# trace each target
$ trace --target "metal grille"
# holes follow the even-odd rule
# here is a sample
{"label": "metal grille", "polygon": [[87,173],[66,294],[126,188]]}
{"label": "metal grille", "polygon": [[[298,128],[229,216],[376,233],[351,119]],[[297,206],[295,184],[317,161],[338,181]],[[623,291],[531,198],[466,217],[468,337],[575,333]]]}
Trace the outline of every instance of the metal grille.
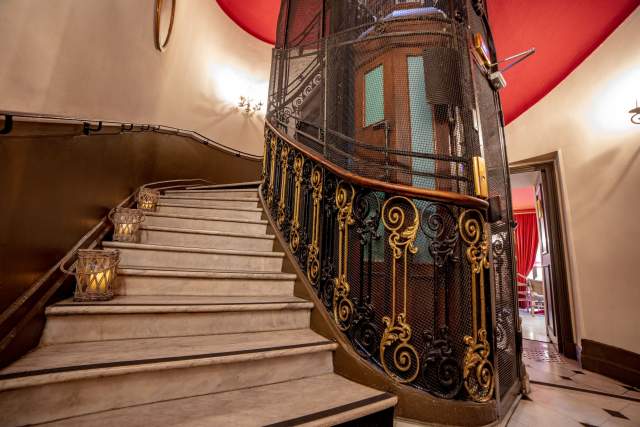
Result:
{"label": "metal grille", "polygon": [[[288,0],[283,2],[270,83],[267,141],[263,190],[271,215],[328,311],[359,353],[394,379],[443,398],[470,399],[483,403],[494,397],[493,365],[499,373],[498,399],[518,382],[519,347],[516,338],[511,224],[507,168],[497,97],[486,79],[480,77],[468,51],[472,32],[481,32],[490,43],[481,0]],[[413,199],[361,185],[335,174],[303,152],[302,145],[328,161],[359,176],[457,195],[474,195],[472,157],[486,156],[490,194],[502,197],[502,219],[485,228],[487,213],[481,202],[469,205],[427,198]]]}
{"label": "metal grille", "polygon": [[397,4],[394,0],[344,1],[291,0],[282,9],[288,14],[286,31],[279,30],[279,48],[274,51],[268,119],[289,135],[338,165],[357,174],[385,181],[466,194],[472,193],[470,159],[479,154],[479,146],[464,25],[452,19],[449,3],[441,1],[420,1]]}

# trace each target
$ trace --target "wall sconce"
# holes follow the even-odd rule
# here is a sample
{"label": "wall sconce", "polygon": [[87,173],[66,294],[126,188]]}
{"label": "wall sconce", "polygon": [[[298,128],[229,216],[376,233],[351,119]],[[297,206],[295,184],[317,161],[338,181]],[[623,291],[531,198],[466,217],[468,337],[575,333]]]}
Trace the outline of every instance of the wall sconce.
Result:
{"label": "wall sconce", "polygon": [[639,108],[638,103],[636,100],[636,107],[630,110],[629,113],[632,115],[630,119],[633,124],[640,124],[640,106]]}
{"label": "wall sconce", "polygon": [[151,189],[145,188],[140,188],[138,192],[137,199],[137,203],[138,209],[141,209],[145,211],[155,211],[156,207],[160,194],[158,190]]}
{"label": "wall sconce", "polygon": [[144,220],[144,213],[142,209],[114,208],[109,214],[109,218],[114,225],[113,240],[115,241],[130,242],[137,242],[139,239],[138,232],[140,225]]}
{"label": "wall sconce", "polygon": [[119,263],[119,251],[114,249],[100,250],[94,250],[80,249],[78,252],[78,259],[72,267],[72,271],[75,267],[75,273],[69,271],[64,268],[64,261],[61,267],[62,271],[68,274],[75,274],[76,280],[76,287],[74,295],[74,301],[105,301],[113,298],[113,286],[117,273],[117,267]]}
{"label": "wall sconce", "polygon": [[253,99],[244,96],[240,96],[240,102],[237,104],[240,109],[244,108],[244,114],[252,114],[262,109],[263,103],[261,102],[255,103]]}

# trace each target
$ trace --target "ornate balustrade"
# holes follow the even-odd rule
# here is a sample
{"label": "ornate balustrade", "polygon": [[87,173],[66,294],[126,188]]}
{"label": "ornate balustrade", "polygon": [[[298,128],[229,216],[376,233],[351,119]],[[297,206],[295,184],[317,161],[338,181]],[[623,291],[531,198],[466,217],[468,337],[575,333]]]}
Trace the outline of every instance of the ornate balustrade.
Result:
{"label": "ornate balustrade", "polygon": [[489,266],[490,233],[486,221],[486,201],[469,196],[387,183],[357,176],[325,160],[313,151],[289,139],[268,123],[265,134],[266,144],[262,170],[264,179],[261,189],[268,213],[316,293],[332,317],[338,329],[343,332],[358,353],[397,382],[409,385],[445,399],[469,399],[479,402],[492,400],[494,393],[493,344]]}

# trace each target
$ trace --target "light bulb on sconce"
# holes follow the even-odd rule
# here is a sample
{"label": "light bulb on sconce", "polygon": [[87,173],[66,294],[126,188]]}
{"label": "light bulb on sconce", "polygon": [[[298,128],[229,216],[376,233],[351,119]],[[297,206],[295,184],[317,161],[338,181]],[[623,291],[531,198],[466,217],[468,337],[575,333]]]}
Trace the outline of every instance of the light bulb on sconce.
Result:
{"label": "light bulb on sconce", "polygon": [[629,113],[632,115],[630,119],[633,124],[640,124],[640,108],[638,105],[637,99],[636,102],[636,107],[630,110]]}
{"label": "light bulb on sconce", "polygon": [[238,108],[243,109],[245,114],[252,114],[262,109],[263,103],[260,101],[256,103],[253,99],[245,96],[240,96],[240,100],[238,104]]}

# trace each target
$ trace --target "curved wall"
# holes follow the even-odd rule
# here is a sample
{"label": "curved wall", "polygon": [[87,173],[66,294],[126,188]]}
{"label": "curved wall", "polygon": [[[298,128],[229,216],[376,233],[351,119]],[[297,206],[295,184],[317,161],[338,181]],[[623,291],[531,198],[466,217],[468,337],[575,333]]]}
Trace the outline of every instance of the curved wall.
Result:
{"label": "curved wall", "polygon": [[154,19],[155,1],[109,0],[1,0],[0,5],[0,39],[5,41],[0,64],[0,110],[46,113],[127,122],[154,123],[197,131],[227,146],[258,155],[262,154],[263,115],[245,115],[235,107],[240,95],[266,99],[271,57],[271,47],[246,33],[227,17],[214,0],[177,1],[174,30],[167,50],[161,54],[154,46]]}
{"label": "curved wall", "polygon": [[[0,212],[0,313],[64,256],[77,241],[103,218],[111,208],[118,204],[142,184],[169,179],[203,178],[213,183],[246,182],[258,180],[261,161],[244,159],[193,141],[186,137],[148,132],[83,136],[81,125],[44,124],[16,122],[11,136],[0,136],[0,191],[2,195],[2,208]],[[102,131],[107,133],[115,130],[107,128]]]}
{"label": "curved wall", "polygon": [[629,111],[640,96],[640,9],[636,9],[616,31],[568,77],[542,100],[505,128],[510,162],[516,162],[558,151],[560,159],[565,224],[567,228],[570,275],[577,340],[587,339],[639,353],[638,306],[639,300],[637,242],[640,235],[638,184],[640,180],[640,125],[631,124]]}

